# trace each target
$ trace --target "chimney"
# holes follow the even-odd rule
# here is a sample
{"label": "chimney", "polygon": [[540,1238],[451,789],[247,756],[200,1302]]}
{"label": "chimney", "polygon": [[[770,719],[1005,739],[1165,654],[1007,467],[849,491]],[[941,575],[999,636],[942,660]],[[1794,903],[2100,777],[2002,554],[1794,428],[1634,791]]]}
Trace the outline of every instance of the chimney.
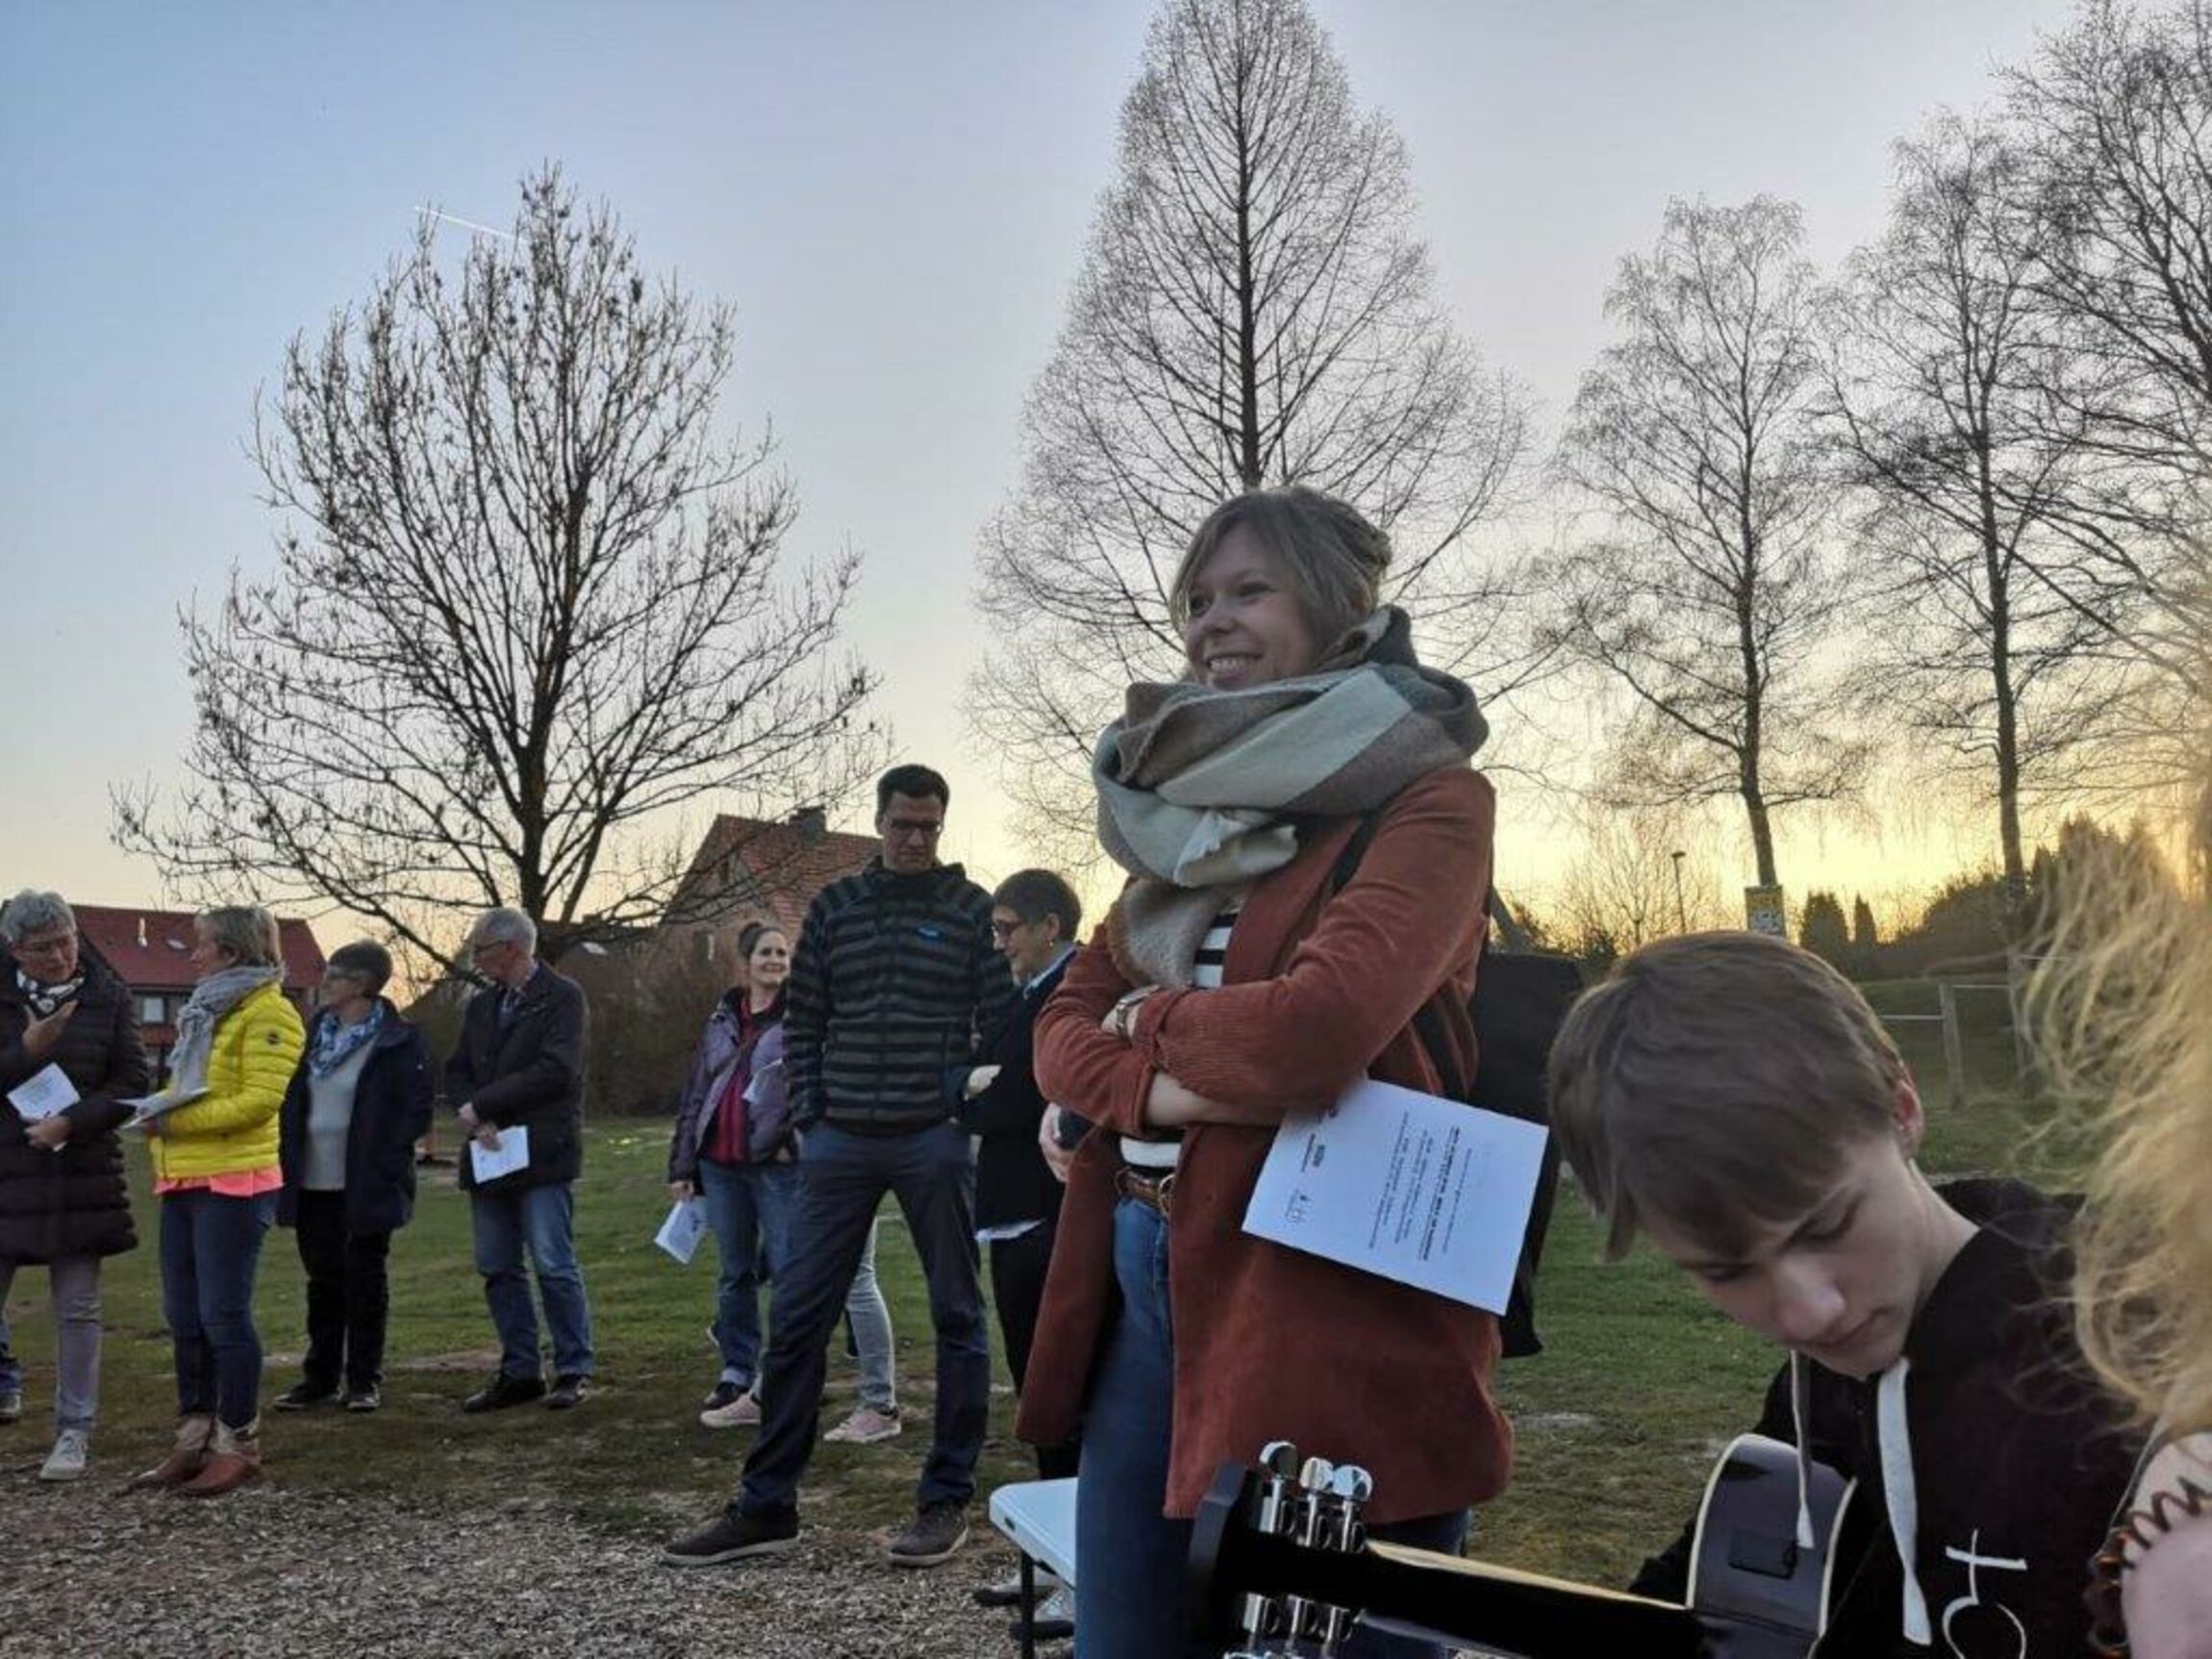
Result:
{"label": "chimney", "polygon": [[136,941],[138,947],[144,949],[147,945],[147,931],[145,917],[141,915],[137,918]]}
{"label": "chimney", "polygon": [[819,843],[826,835],[826,809],[820,805],[805,805],[794,811],[789,821],[797,830],[803,843],[812,846]]}

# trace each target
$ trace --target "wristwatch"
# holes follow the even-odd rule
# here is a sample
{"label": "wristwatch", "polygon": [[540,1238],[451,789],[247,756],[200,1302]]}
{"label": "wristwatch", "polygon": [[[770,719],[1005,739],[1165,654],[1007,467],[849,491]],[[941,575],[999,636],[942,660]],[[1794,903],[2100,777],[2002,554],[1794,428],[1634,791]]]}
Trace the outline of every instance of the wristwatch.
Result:
{"label": "wristwatch", "polygon": [[1127,993],[1116,1003],[1110,1014],[1114,1034],[1125,1041],[1131,1040],[1131,1027],[1140,1004],[1158,988],[1146,985]]}

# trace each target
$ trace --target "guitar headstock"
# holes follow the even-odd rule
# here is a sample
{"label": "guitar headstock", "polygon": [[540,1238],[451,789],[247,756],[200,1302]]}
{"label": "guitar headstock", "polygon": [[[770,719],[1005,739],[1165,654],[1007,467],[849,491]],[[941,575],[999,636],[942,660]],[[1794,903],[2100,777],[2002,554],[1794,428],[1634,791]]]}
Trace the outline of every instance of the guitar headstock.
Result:
{"label": "guitar headstock", "polygon": [[[1368,1535],[1361,1511],[1373,1491],[1371,1476],[1356,1465],[1338,1466],[1319,1457],[1301,1459],[1290,1442],[1272,1442],[1262,1450],[1258,1473],[1244,1498],[1244,1521],[1255,1533],[1286,1539],[1303,1547],[1352,1553],[1364,1547]],[[1224,1659],[1328,1659],[1349,1634],[1357,1613],[1299,1596],[1245,1594],[1238,1608],[1242,1642]]]}

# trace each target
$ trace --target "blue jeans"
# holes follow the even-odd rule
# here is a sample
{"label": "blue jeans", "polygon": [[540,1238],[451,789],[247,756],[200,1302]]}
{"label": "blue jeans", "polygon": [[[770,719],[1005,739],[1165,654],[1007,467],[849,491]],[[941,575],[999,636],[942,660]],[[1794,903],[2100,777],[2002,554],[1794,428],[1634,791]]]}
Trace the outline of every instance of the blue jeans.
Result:
{"label": "blue jeans", "polygon": [[10,1330],[5,1316],[4,1298],[0,1298],[0,1394],[19,1393],[23,1385],[23,1372],[21,1363],[12,1350]]}
{"label": "blue jeans", "polygon": [[[721,1361],[720,1380],[750,1392],[757,1382],[760,1346],[759,1282],[787,1270],[791,1212],[798,1177],[795,1164],[724,1165],[702,1158],[697,1165],[697,1183],[716,1243],[720,1268],[716,1291],[716,1316],[713,1331]],[[892,1329],[874,1269],[876,1235],[873,1227],[843,1306],[859,1357],[861,1404],[890,1416],[896,1408]]]}
{"label": "blue jeans", "polygon": [[160,1201],[160,1262],[164,1318],[172,1337],[180,1416],[215,1414],[228,1428],[242,1429],[256,1421],[263,1349],[252,1316],[252,1296],[262,1240],[275,1218],[276,1193],[235,1198],[198,1188],[161,1195]]}
{"label": "blue jeans", "polygon": [[783,1257],[795,1168],[792,1165],[731,1165],[701,1158],[695,1174],[707,1219],[716,1241],[719,1269],[713,1332],[721,1361],[720,1380],[745,1391],[753,1386],[759,1362],[761,1327],[757,1292],[761,1276],[777,1277],[786,1269]]}
{"label": "blue jeans", "polygon": [[470,1194],[475,1266],[484,1278],[487,1301],[501,1344],[501,1372],[515,1378],[539,1378],[541,1374],[539,1328],[523,1269],[525,1248],[534,1270],[551,1339],[556,1376],[588,1376],[595,1370],[589,1306],[573,1243],[573,1201],[570,1184],[560,1182]]}
{"label": "blue jeans", "polygon": [[[1169,1295],[1168,1224],[1164,1217],[1147,1205],[1123,1198],[1115,1214],[1115,1267],[1121,1305],[1093,1380],[1082,1429],[1076,1509],[1076,1659],[1199,1659],[1216,1651],[1193,1642],[1180,1588],[1186,1580],[1193,1523],[1163,1516],[1172,1421],[1174,1352]],[[1374,1528],[1377,1539],[1456,1554],[1465,1546],[1470,1516],[1464,1511]],[[1449,1648],[1361,1628],[1340,1649],[1349,1659],[1442,1659]]]}
{"label": "blue jeans", "polygon": [[937,1341],[935,1436],[917,1489],[917,1505],[969,1501],[990,1407],[991,1367],[973,1228],[973,1172],[968,1135],[950,1121],[909,1133],[868,1137],[820,1123],[806,1133],[791,1231],[788,1268],[777,1270],[762,1388],[765,1420],[745,1466],[735,1507],[746,1514],[794,1516],[797,1490],[816,1443],[827,1347],[886,1193],[895,1194],[923,1267]]}

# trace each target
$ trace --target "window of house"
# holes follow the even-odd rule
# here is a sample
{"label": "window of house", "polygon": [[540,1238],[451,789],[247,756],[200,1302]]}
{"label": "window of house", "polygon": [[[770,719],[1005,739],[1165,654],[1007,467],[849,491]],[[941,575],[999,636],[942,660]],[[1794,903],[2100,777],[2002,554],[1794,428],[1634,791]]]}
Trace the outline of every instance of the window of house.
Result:
{"label": "window of house", "polygon": [[163,1023],[167,1018],[165,999],[159,995],[139,995],[138,1000],[139,1010],[138,1017],[141,1023],[154,1024]]}

